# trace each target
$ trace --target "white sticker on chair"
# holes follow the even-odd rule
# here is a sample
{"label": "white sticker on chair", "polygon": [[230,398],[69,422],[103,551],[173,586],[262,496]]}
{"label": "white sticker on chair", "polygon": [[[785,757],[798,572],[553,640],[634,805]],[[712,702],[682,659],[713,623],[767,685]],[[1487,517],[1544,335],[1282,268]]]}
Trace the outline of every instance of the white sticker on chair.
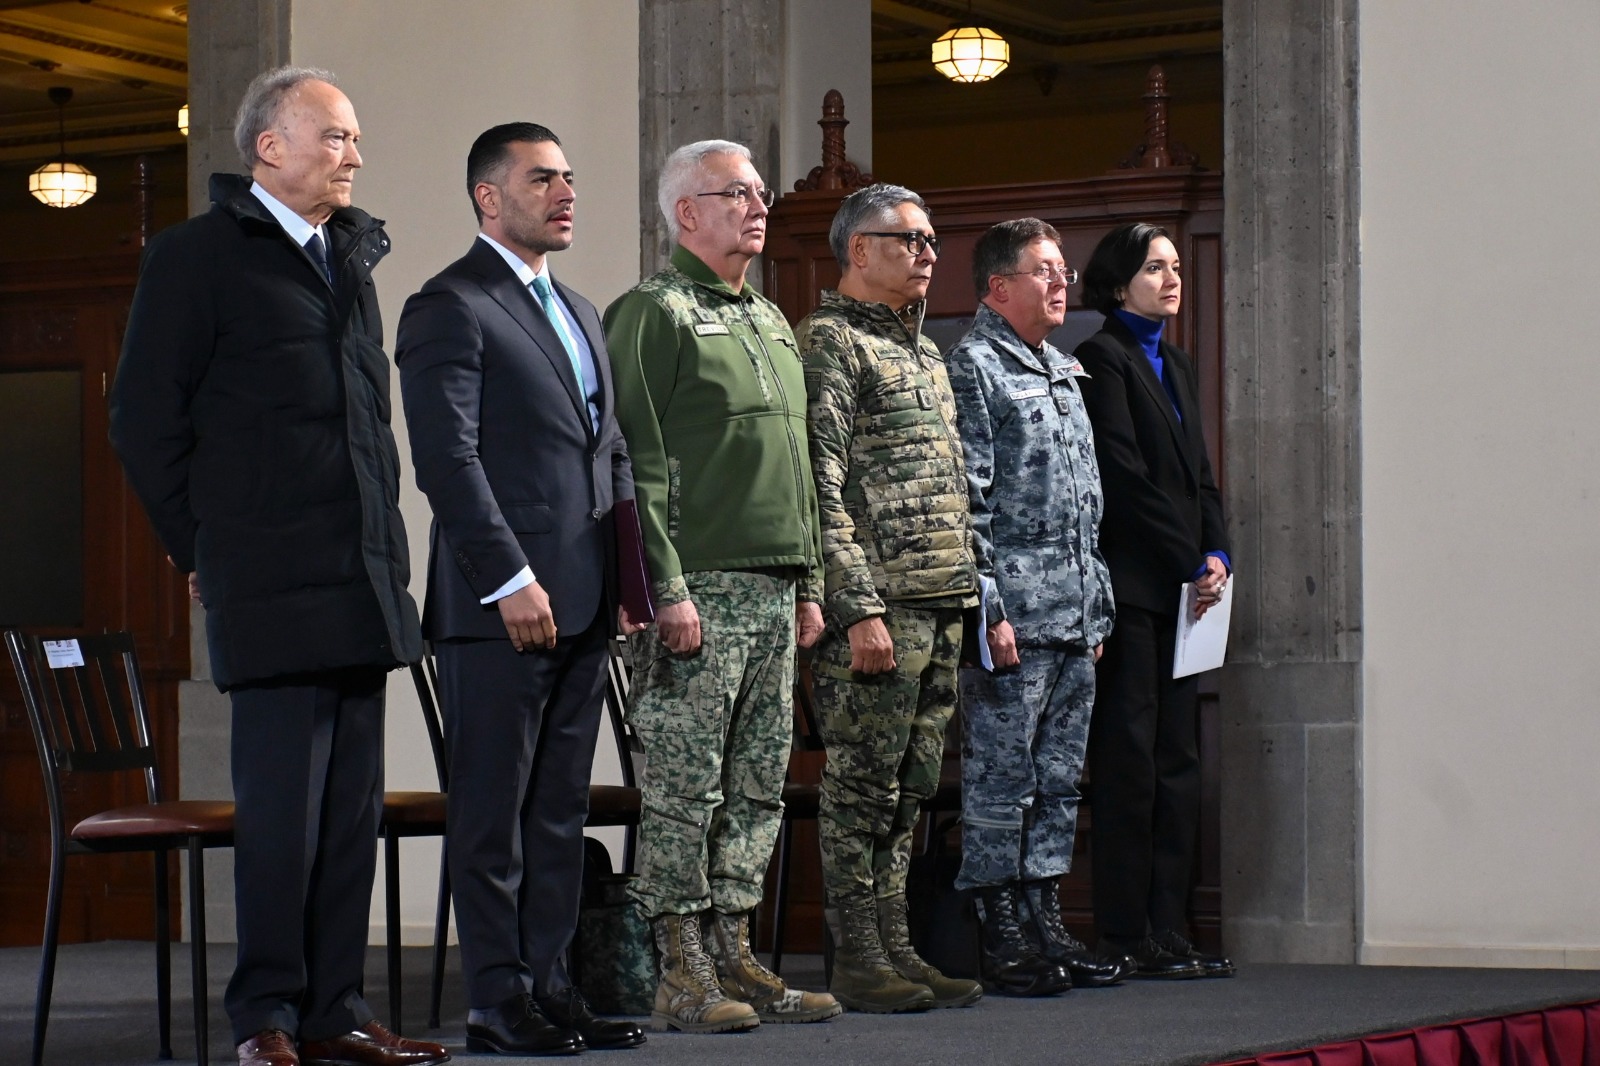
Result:
{"label": "white sticker on chair", "polygon": [[77,639],[51,641],[46,639],[43,643],[50,668],[55,669],[84,666],[85,662]]}

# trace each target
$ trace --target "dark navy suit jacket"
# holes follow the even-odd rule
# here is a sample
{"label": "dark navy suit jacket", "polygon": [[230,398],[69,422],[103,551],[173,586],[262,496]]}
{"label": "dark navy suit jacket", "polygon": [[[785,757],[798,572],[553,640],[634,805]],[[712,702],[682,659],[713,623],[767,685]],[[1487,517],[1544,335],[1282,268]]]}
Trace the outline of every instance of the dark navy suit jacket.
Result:
{"label": "dark navy suit jacket", "polygon": [[434,511],[423,630],[428,639],[507,637],[496,605],[480,603],[528,565],[549,597],[559,633],[582,633],[600,610],[615,611],[615,551],[611,515],[614,500],[633,498],[631,466],[614,414],[614,393],[603,331],[594,305],[556,280],[554,288],[584,332],[602,378],[600,431],[594,431],[568,354],[533,296],[494,248],[477,239],[468,253],[425,284],[406,304],[398,328],[396,356],[417,481]]}

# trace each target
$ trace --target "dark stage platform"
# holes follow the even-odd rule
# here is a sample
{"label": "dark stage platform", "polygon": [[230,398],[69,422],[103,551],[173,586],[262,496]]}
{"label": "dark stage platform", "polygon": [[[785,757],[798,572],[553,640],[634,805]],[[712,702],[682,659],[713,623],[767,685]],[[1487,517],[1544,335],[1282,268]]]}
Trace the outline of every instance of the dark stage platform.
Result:
{"label": "dark stage platform", "polygon": [[[628,1062],[707,1066],[794,1063],[834,1066],[958,1063],[962,1066],[1057,1064],[1076,1066],[1174,1066],[1211,1063],[1459,1019],[1495,1016],[1600,999],[1600,971],[1246,965],[1234,980],[1140,983],[1104,990],[1080,990],[1052,1000],[1017,1000],[991,996],[972,1008],[890,1018],[850,1013],[824,1025],[768,1025],[748,1034],[716,1036],[655,1035],[639,1050],[589,1053],[615,1066]],[[157,1061],[153,946],[141,943],[106,943],[62,947],[45,1062],[62,1066],[133,1066]],[[0,1044],[6,1063],[27,1062],[38,949],[0,949]],[[232,965],[232,945],[211,948],[213,1063],[234,1061],[220,997]],[[179,1061],[193,1061],[187,949],[174,949],[174,1045]],[[428,962],[424,948],[406,951],[406,1033],[423,1036]],[[460,1051],[464,1005],[457,972],[447,982],[443,1030],[432,1035]],[[368,1000],[381,1011],[387,1004],[382,950],[374,948],[368,961]],[[820,959],[797,957],[786,960],[785,977],[799,985],[821,987]],[[456,1061],[509,1061],[470,1056],[460,1053]]]}

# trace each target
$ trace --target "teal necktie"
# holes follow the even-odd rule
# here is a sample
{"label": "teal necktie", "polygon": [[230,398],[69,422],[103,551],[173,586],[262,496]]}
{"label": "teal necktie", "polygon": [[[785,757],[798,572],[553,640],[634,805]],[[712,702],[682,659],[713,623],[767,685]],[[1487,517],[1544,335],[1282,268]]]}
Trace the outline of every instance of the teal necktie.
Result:
{"label": "teal necktie", "polygon": [[580,356],[575,342],[569,332],[564,318],[558,311],[550,282],[547,276],[542,274],[535,277],[531,285],[543,311],[564,347],[571,363],[581,396],[587,396],[587,389]]}

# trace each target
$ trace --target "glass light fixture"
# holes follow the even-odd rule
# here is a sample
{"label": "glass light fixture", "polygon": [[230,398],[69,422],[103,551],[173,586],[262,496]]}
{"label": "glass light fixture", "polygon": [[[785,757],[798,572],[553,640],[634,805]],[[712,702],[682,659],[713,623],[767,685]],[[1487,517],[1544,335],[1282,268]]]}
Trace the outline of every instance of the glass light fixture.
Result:
{"label": "glass light fixture", "polygon": [[935,67],[948,78],[961,83],[972,83],[990,80],[1009,66],[1009,45],[1002,36],[989,28],[974,26],[960,26],[948,30],[932,44],[932,60]]}
{"label": "glass light fixture", "polygon": [[94,196],[97,190],[97,178],[85,166],[66,160],[64,129],[64,110],[74,93],[69,87],[52,87],[47,91],[51,101],[58,106],[58,128],[60,153],[57,159],[38,168],[29,176],[29,192],[40,202],[52,207],[67,208],[81,205]]}
{"label": "glass light fixture", "polygon": [[177,120],[178,129],[186,138],[189,134],[189,107],[186,102],[178,111]]}

